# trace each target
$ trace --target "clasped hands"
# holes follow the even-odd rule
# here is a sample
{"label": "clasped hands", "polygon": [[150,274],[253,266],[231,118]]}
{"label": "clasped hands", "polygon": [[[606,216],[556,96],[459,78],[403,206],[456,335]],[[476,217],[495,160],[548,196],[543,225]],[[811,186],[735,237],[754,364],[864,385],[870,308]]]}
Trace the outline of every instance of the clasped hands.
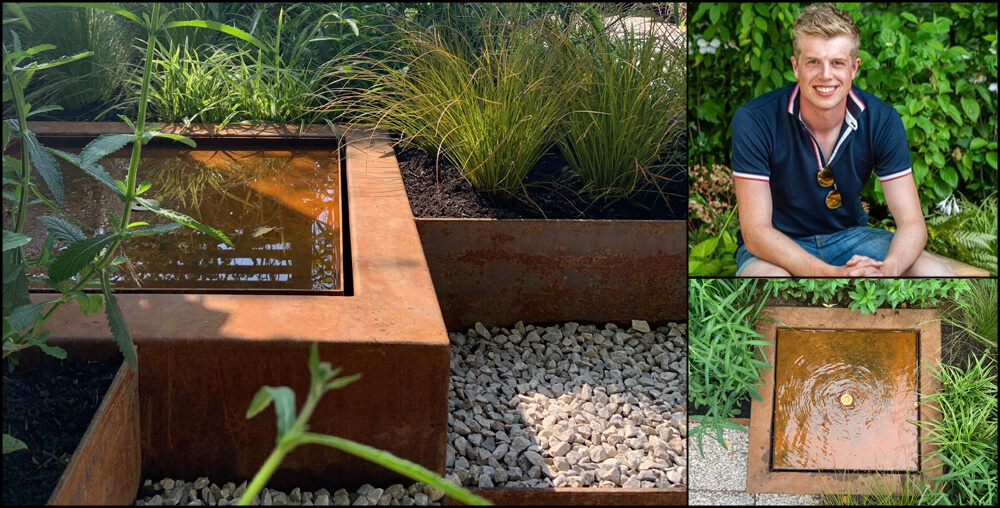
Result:
{"label": "clasped hands", "polygon": [[853,255],[849,261],[844,266],[836,268],[842,277],[880,277],[888,275],[882,272],[882,268],[884,263],[862,255]]}

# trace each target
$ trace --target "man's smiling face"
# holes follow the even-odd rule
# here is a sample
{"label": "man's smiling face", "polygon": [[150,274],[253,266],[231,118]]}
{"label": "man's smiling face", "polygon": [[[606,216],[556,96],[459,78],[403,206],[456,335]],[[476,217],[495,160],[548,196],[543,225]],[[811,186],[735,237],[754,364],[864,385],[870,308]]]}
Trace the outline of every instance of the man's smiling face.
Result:
{"label": "man's smiling face", "polygon": [[805,35],[799,41],[799,55],[791,57],[794,74],[799,83],[801,96],[805,101],[800,102],[802,109],[811,108],[818,111],[830,111],[844,106],[852,83],[860,63],[860,59],[851,57],[852,41],[848,36],[838,36],[827,39],[817,36]]}

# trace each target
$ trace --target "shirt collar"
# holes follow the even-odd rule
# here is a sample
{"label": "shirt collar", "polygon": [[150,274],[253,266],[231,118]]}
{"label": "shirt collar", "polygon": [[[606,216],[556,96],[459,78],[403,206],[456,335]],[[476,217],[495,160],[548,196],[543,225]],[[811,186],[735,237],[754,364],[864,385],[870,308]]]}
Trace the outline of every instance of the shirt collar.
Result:
{"label": "shirt collar", "polygon": [[[858,119],[863,111],[866,109],[866,105],[857,94],[853,85],[852,85],[848,96],[845,120],[849,127],[854,130],[858,130]],[[787,108],[788,113],[792,115],[796,118],[800,118],[799,90],[800,84],[796,83],[789,97]]]}

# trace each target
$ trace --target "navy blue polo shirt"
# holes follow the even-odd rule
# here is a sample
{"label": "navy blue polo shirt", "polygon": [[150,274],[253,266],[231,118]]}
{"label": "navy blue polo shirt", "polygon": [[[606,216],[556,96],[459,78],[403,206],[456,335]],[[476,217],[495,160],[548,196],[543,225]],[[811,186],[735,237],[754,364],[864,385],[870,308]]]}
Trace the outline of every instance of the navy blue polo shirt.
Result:
{"label": "navy blue polo shirt", "polygon": [[[866,225],[867,217],[861,206],[860,193],[874,169],[882,183],[911,174],[909,150],[902,121],[895,109],[876,97],[852,85],[847,101],[845,120],[830,160],[825,161],[818,144],[801,119],[799,87],[796,83],[755,98],[738,109],[732,121],[732,166],[734,177],[769,182],[772,198],[772,226],[793,238],[832,233],[853,227]],[[836,186],[842,197],[842,206],[832,210],[826,206],[825,198],[833,187],[822,187],[817,180],[817,174],[826,162],[830,165]],[[742,235],[738,233],[738,244],[743,244]]]}

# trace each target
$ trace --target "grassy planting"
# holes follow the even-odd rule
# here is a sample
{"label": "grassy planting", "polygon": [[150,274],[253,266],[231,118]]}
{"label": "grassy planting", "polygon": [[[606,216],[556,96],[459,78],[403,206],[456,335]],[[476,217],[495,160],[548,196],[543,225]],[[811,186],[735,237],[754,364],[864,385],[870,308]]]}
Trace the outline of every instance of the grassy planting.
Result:
{"label": "grassy planting", "polygon": [[[939,447],[934,455],[941,460],[944,474],[934,479],[943,486],[944,498],[928,493],[929,501],[938,504],[973,505],[997,505],[997,394],[996,375],[990,373],[995,367],[995,358],[984,355],[968,362],[967,368],[961,369],[941,363],[931,374],[942,383],[939,391],[928,396],[930,403],[940,409],[941,417],[937,421],[917,422],[929,442]],[[994,306],[992,313],[997,314]]]}
{"label": "grassy planting", "polygon": [[[370,125],[403,133],[407,143],[444,158],[459,168],[466,180],[477,190],[508,196],[520,194],[525,175],[553,143],[557,124],[573,92],[561,86],[560,75],[578,73],[576,64],[567,56],[566,41],[553,35],[541,21],[523,21],[515,13],[488,11],[476,27],[476,37],[469,38],[462,31],[446,25],[435,25],[431,31],[423,30],[404,19],[398,19],[395,34],[398,42],[395,51],[385,58],[376,60],[369,57],[361,67],[342,70],[333,76],[342,84],[328,108],[352,110],[354,124]],[[347,86],[360,80],[375,83],[372,87],[358,91]]]}
{"label": "grassy planting", "polygon": [[[774,343],[760,340],[762,336],[755,331],[754,324],[759,320],[766,298],[758,298],[759,281],[755,279],[690,279],[689,284],[689,373],[688,398],[696,404],[707,408],[699,426],[689,432],[689,438],[696,436],[700,452],[704,435],[714,438],[726,449],[722,433],[725,428],[747,432],[745,428],[728,421],[739,413],[739,406],[750,397],[763,401],[757,386],[763,383],[758,370],[771,368],[761,348]],[[762,291],[767,292],[772,281],[764,281]]]}
{"label": "grassy planting", "polygon": [[965,292],[955,300],[956,307],[949,312],[947,316],[943,318],[945,322],[957,327],[970,338],[980,343],[989,351],[996,352],[998,327],[997,316],[998,300],[996,279],[968,279],[969,290]]}
{"label": "grassy planting", "polygon": [[560,124],[559,146],[571,169],[582,180],[583,190],[594,198],[621,199],[645,189],[657,190],[667,177],[667,147],[675,144],[682,135],[686,109],[686,56],[683,44],[671,44],[665,32],[655,31],[644,36],[631,30],[620,36],[609,34],[607,28],[590,23],[581,23],[576,38],[587,42],[569,46],[573,51],[572,56],[583,65],[579,74],[564,74],[567,80],[581,80],[582,86],[566,83],[576,91],[569,104],[569,114]]}

